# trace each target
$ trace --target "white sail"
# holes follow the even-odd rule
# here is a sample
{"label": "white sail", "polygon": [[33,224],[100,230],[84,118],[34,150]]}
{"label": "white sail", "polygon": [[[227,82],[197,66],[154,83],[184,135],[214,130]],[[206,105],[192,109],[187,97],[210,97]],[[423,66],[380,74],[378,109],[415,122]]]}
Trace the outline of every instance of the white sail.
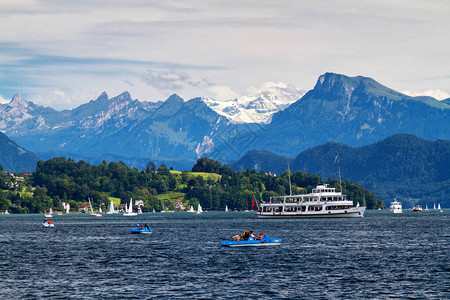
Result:
{"label": "white sail", "polygon": [[191,204],[189,211],[189,212],[194,213],[195,211],[192,205]]}
{"label": "white sail", "polygon": [[6,209],[4,213],[5,214],[9,214],[8,210]]}
{"label": "white sail", "polygon": [[440,204],[438,204],[438,208],[436,209],[441,210],[441,208]]}
{"label": "white sail", "polygon": [[203,212],[202,208],[200,204],[200,202],[198,205],[197,214],[199,214]]}
{"label": "white sail", "polygon": [[99,213],[102,213],[102,209],[100,205],[99,209]]}
{"label": "white sail", "polygon": [[433,209],[436,210],[436,206],[434,202],[434,206]]}
{"label": "white sail", "polygon": [[88,198],[90,210],[90,213],[93,214],[94,213],[93,208],[91,203],[90,198]]}
{"label": "white sail", "polygon": [[425,212],[426,211],[430,210],[428,208],[426,204]]}
{"label": "white sail", "polygon": [[52,213],[52,209],[51,207],[49,212],[45,212],[44,214],[46,218],[50,218],[53,217]]}
{"label": "white sail", "polygon": [[111,201],[110,203],[109,212],[108,210],[107,214],[113,214],[115,213],[113,201]]}
{"label": "white sail", "polygon": [[[103,215],[100,213],[95,213],[93,210],[92,204],[91,203],[90,198],[88,198],[89,201],[90,211],[91,212],[90,215],[100,217]],[[101,212],[101,207],[100,210]]]}
{"label": "white sail", "polygon": [[226,204],[225,211],[228,212],[228,206]]}
{"label": "white sail", "polygon": [[132,198],[131,197],[129,207],[126,207],[126,212],[122,214],[125,216],[137,216],[137,213],[133,212]]}

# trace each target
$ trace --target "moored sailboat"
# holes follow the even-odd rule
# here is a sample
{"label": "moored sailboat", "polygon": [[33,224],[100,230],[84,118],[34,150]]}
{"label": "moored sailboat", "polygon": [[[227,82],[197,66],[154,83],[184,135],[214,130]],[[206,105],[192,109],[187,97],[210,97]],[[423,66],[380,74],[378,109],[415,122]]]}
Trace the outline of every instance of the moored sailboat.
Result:
{"label": "moored sailboat", "polygon": [[199,202],[198,207],[196,214],[201,214],[203,211],[201,206]]}
{"label": "moored sailboat", "polygon": [[50,218],[53,217],[53,212],[51,207],[49,212],[46,212],[45,210],[44,215],[46,218]]}
{"label": "moored sailboat", "polygon": [[137,216],[137,213],[135,212],[133,212],[132,199],[131,197],[130,201],[129,208],[126,207],[126,211],[123,214],[123,216]]}
{"label": "moored sailboat", "polygon": [[[102,217],[102,214],[100,212],[96,213],[94,211],[91,203],[90,198],[88,198],[90,209],[90,214],[91,216]],[[100,206],[100,210],[101,212],[101,208]]]}
{"label": "moored sailboat", "polygon": [[112,200],[111,200],[109,209],[107,213],[108,214],[112,214],[117,213],[114,208],[114,205]]}

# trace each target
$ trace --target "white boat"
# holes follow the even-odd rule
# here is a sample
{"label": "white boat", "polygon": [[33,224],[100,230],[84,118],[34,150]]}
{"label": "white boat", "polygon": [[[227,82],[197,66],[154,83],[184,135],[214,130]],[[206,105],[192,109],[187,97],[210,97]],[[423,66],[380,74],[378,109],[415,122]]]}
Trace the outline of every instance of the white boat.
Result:
{"label": "white boat", "polygon": [[152,212],[155,213],[155,209],[153,208]]}
{"label": "white boat", "polygon": [[54,227],[54,225],[52,221],[50,220],[46,221],[48,220],[44,220],[42,224],[43,224],[43,227],[48,228]]}
{"label": "white boat", "polygon": [[394,201],[392,202],[391,203],[390,208],[391,212],[396,213],[402,213],[402,206],[401,202],[398,202],[394,197]]}
{"label": "white boat", "polygon": [[7,209],[6,209],[4,213],[4,214],[9,215],[10,214]]}
{"label": "white boat", "polygon": [[[102,217],[102,214],[100,212],[96,213],[93,210],[92,204],[91,203],[90,198],[88,198],[89,202],[90,210],[90,215],[98,217]],[[100,206],[100,210],[101,212],[101,208]]]}
{"label": "white boat", "polygon": [[319,185],[309,194],[304,194],[284,196],[271,197],[269,201],[262,202],[260,211],[256,213],[259,218],[363,218],[366,206],[354,207],[353,201],[349,200],[340,192],[336,192],[335,188],[328,187],[325,183],[324,185]]}
{"label": "white boat", "polygon": [[441,208],[440,204],[438,204],[438,208],[437,208],[440,212],[444,212],[443,211]]}
{"label": "white boat", "polygon": [[195,213],[195,211],[192,205],[191,205],[189,210],[187,211],[191,213]]}
{"label": "white boat", "polygon": [[433,209],[436,210],[436,206],[434,202],[434,206]]}
{"label": "white boat", "polygon": [[131,197],[129,207],[126,207],[126,211],[123,214],[123,216],[137,216],[137,213],[135,212],[133,212],[132,198]]}
{"label": "white boat", "polygon": [[428,206],[427,208],[427,204],[425,210],[425,211],[429,211]]}
{"label": "white boat", "polygon": [[201,214],[203,211],[201,206],[199,202],[198,207],[196,214]]}
{"label": "white boat", "polygon": [[115,211],[113,201],[111,201],[110,203],[109,212],[108,210],[107,214],[113,214],[117,212]]}
{"label": "white boat", "polygon": [[228,210],[228,206],[226,204],[225,211],[226,212],[230,211]]}
{"label": "white boat", "polygon": [[53,217],[53,212],[51,207],[49,212],[46,212],[45,210],[44,215],[46,218],[50,218]]}

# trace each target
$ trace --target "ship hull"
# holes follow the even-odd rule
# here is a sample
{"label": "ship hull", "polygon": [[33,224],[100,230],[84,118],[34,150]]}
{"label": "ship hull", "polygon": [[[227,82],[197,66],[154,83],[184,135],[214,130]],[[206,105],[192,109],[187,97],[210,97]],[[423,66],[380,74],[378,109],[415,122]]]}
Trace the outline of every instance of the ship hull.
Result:
{"label": "ship hull", "polygon": [[320,212],[308,213],[287,214],[279,213],[259,213],[257,218],[268,219],[286,219],[309,218],[360,218],[364,217],[365,207],[354,208],[349,210],[343,211],[328,211],[324,213]]}

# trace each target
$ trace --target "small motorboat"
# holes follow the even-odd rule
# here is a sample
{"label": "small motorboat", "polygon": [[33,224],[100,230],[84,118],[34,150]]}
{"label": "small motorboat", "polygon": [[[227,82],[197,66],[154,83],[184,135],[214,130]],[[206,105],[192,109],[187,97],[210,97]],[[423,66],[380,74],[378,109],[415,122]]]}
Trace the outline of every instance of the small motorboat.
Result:
{"label": "small motorboat", "polygon": [[50,220],[46,221],[48,220],[44,220],[42,224],[43,224],[43,227],[47,228],[54,227],[54,225],[52,221]]}
{"label": "small motorboat", "polygon": [[256,239],[250,238],[248,240],[240,241],[223,241],[221,242],[221,246],[230,247],[243,247],[264,246],[280,246],[283,241],[281,240],[283,239],[273,239],[266,235],[262,235],[260,239]]}
{"label": "small motorboat", "polygon": [[422,212],[422,207],[419,205],[415,206],[411,209],[415,212]]}
{"label": "small motorboat", "polygon": [[133,234],[151,234],[152,232],[153,231],[146,226],[140,226],[138,225],[131,229],[130,228],[130,233]]}

